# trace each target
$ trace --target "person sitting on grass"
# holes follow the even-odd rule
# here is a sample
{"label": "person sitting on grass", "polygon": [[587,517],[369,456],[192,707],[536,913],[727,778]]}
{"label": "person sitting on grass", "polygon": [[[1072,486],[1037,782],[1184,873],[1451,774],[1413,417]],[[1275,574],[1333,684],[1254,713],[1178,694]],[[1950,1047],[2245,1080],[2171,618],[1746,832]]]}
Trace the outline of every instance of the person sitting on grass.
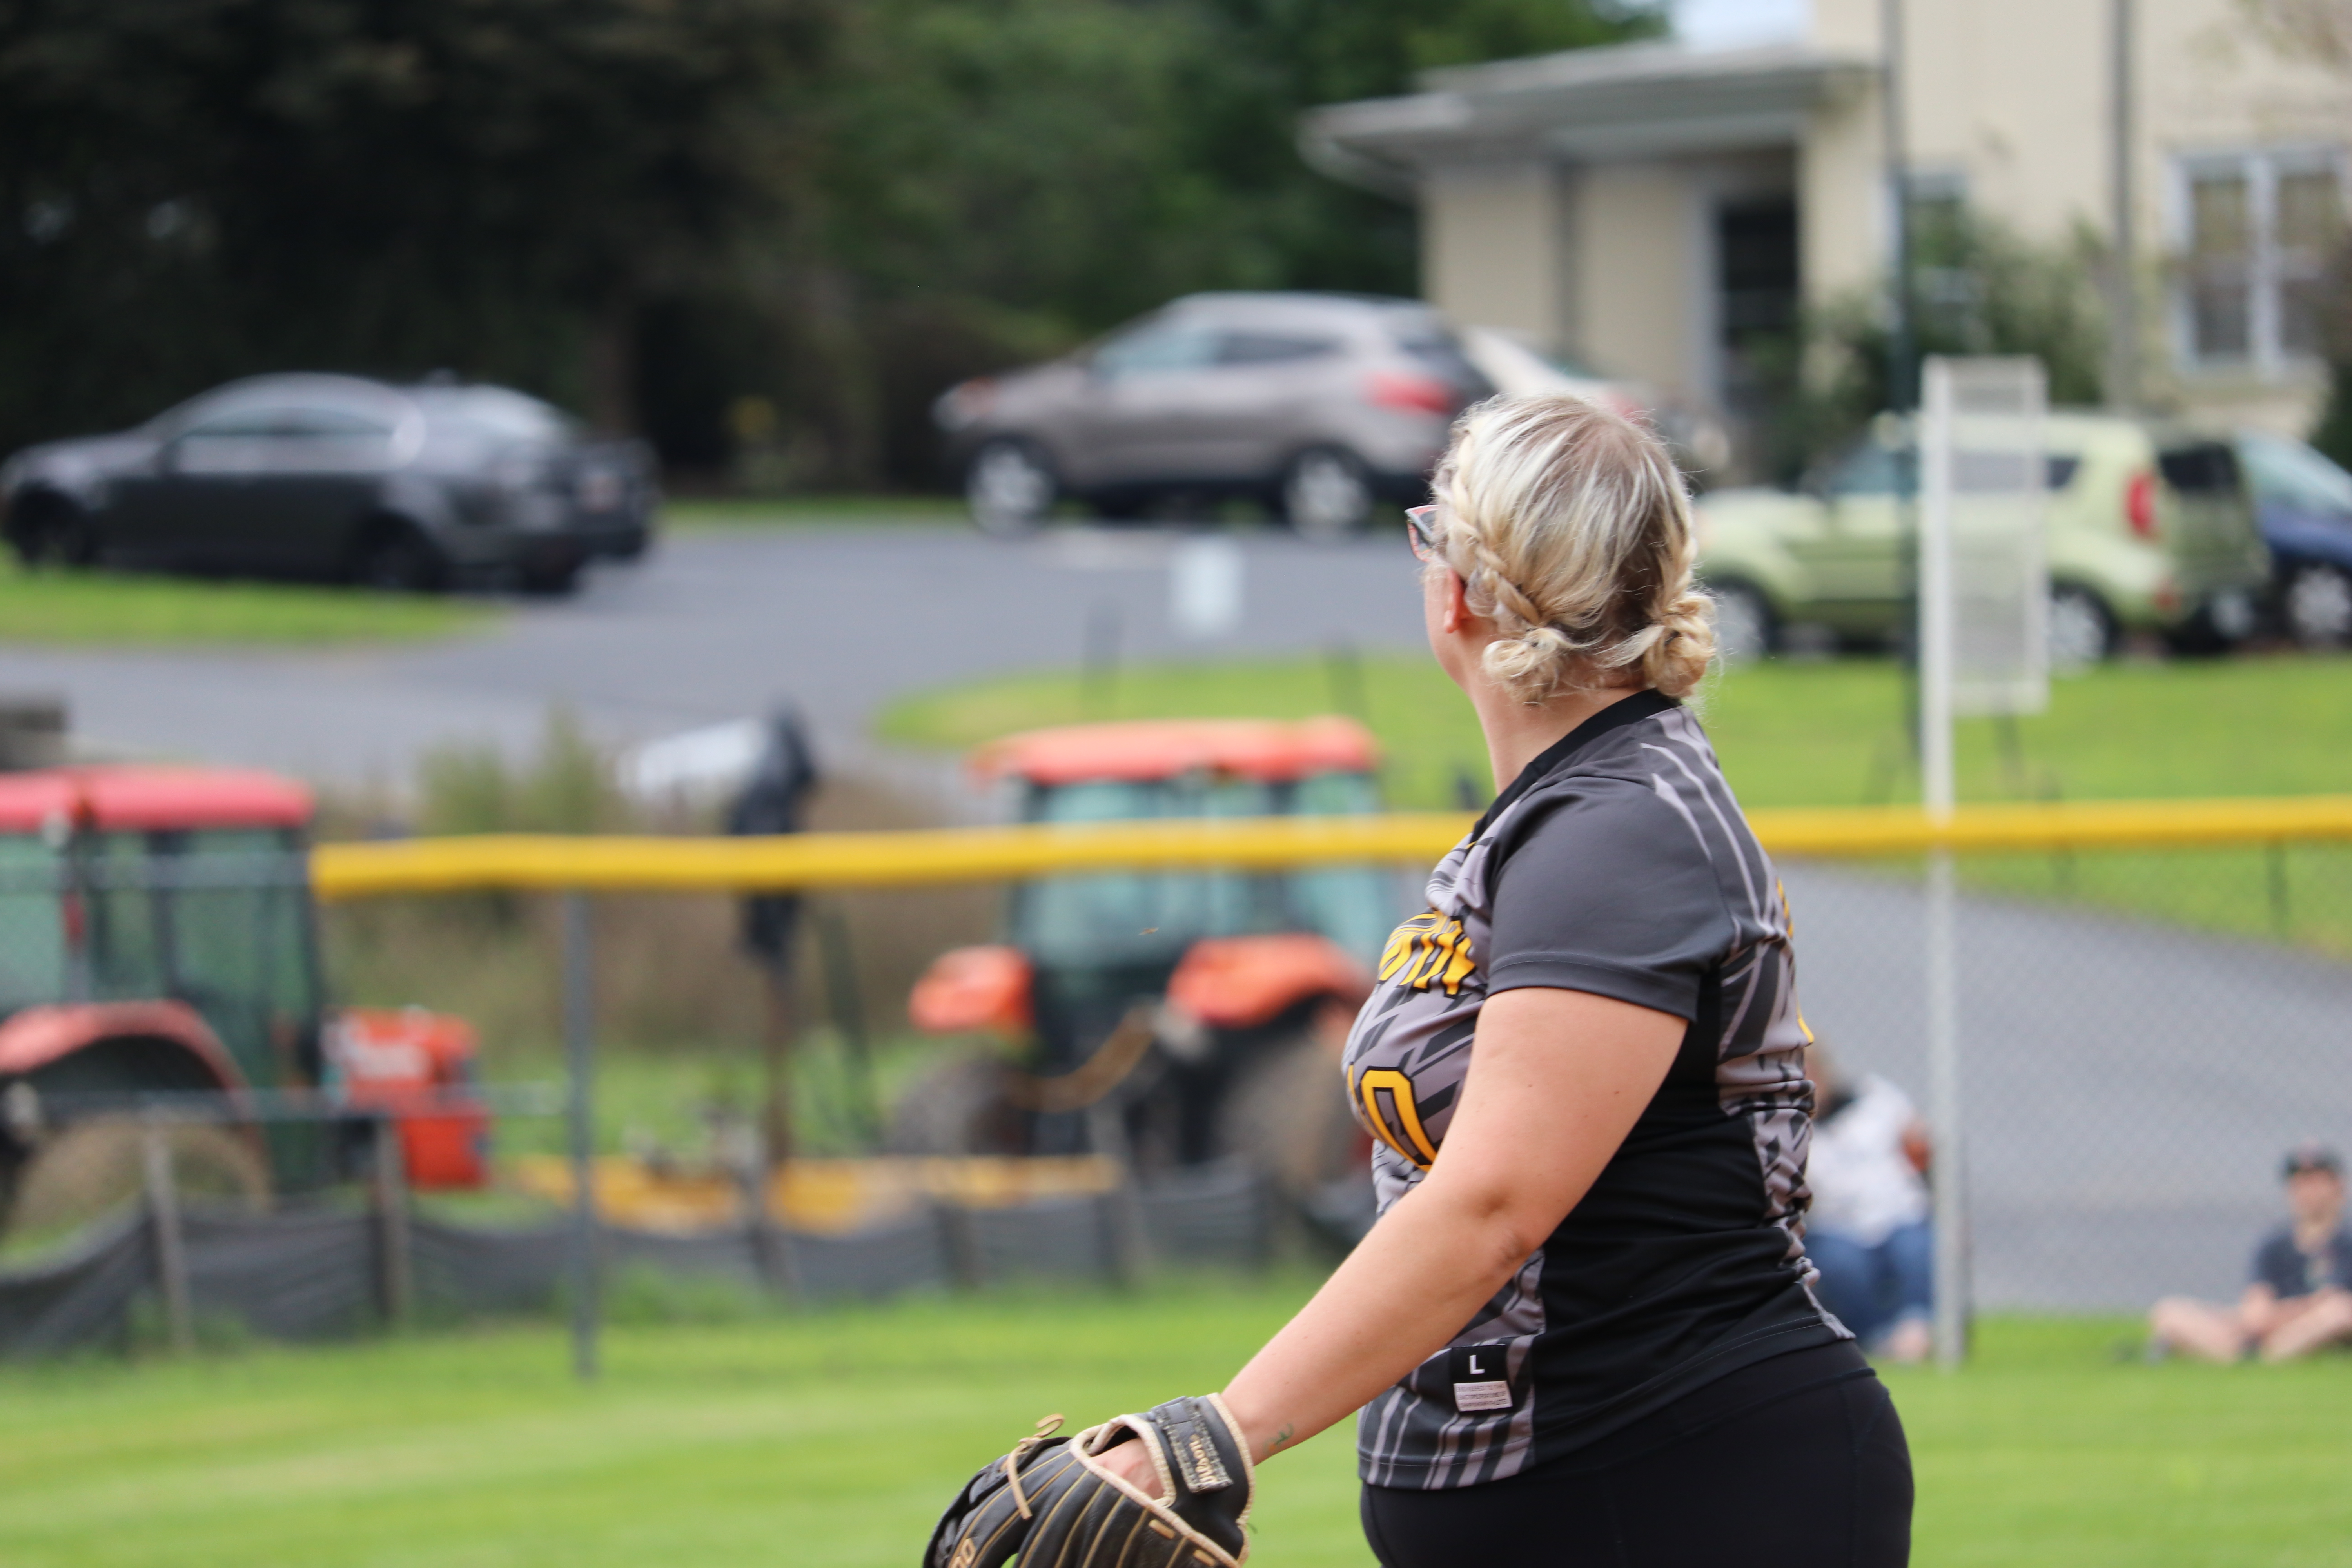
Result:
{"label": "person sitting on grass", "polygon": [[2284,1167],[2291,1222],[2264,1238],[2256,1251],[2250,1281],[2235,1309],[2186,1298],[2168,1298],[2158,1302],[2150,1312],[2151,1352],[2176,1351],[2218,1362],[2230,1362],[2257,1354],[2266,1361],[2285,1361],[2330,1345],[2352,1343],[2352,1235],[2343,1225],[2346,1194],[2340,1158],[2334,1151],[2308,1142],[2289,1153]]}
{"label": "person sitting on grass", "polygon": [[1933,1241],[1928,1191],[1921,1176],[1928,1156],[1926,1131],[1903,1091],[1886,1079],[1867,1072],[1851,1079],[1837,1071],[1818,1041],[1805,1050],[1807,1074],[1817,1088],[1808,1183],[1812,1195],[1804,1237],[1807,1254],[1821,1274],[1815,1289],[1823,1304],[1874,1353],[1898,1363],[1918,1363],[1931,1352]]}

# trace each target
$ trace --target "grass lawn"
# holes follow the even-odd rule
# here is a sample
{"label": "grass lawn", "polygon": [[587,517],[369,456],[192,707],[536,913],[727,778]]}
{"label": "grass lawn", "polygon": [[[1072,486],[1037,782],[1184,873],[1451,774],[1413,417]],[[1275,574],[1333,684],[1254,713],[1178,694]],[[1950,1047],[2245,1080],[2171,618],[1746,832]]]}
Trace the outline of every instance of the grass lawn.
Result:
{"label": "grass lawn", "polygon": [[[1244,1282],[1196,1279],[1132,1298],[995,1295],[722,1323],[614,1329],[598,1387],[571,1384],[559,1334],[541,1325],[351,1347],[263,1350],[184,1363],[89,1363],[0,1373],[0,1559],[15,1568],[197,1568],[300,1563],[306,1568],[644,1568],[649,1564],[904,1568],[955,1486],[1051,1409],[1084,1422],[1221,1383],[1312,1287],[1304,1276]],[[2108,1357],[2129,1326],[2105,1321],[1993,1321],[1984,1326],[1979,1361],[1961,1374],[1891,1373],[1920,1479],[1916,1560],[1926,1568],[2129,1563],[2137,1568],[2334,1568],[2352,1564],[2351,1358],[2286,1368],[2118,1364]],[[1356,1527],[1352,1456],[1342,1430],[1268,1467],[1252,1561],[1275,1568],[1369,1563]]]}
{"label": "grass lawn", "polygon": [[[1962,799],[2182,797],[2352,792],[2352,658],[2282,656],[2205,661],[2116,663],[2054,684],[2050,710],[2005,728],[1990,721],[1964,721],[1958,734]],[[1482,741],[1466,702],[1426,657],[1384,655],[1134,667],[1090,692],[1075,671],[1043,672],[955,686],[900,700],[879,717],[879,737],[907,746],[957,749],[1021,728],[1099,718],[1360,713],[1383,742],[1388,798],[1401,807],[1443,808],[1486,798],[1491,788]],[[1888,659],[1768,662],[1722,675],[1702,694],[1702,715],[1742,802],[1750,807],[1875,804],[1916,799],[1917,779],[1906,742],[1905,677]],[[2275,860],[2268,850],[1981,858],[1965,863],[1973,883],[2027,895],[2090,902],[2227,931],[2286,936],[2336,952],[2352,952],[2352,847],[2295,845]]]}
{"label": "grass lawn", "polygon": [[[2171,797],[2352,791],[2352,658],[2313,656],[2168,663],[2116,663],[2054,684],[2050,710],[2018,721],[2007,736],[1993,721],[1963,721],[1958,732],[1962,799]],[[1107,700],[1069,669],[946,687],[896,702],[877,721],[880,738],[905,745],[958,750],[1017,729],[1095,719],[1185,716],[1295,716],[1352,710],[1366,720],[1388,750],[1389,794],[1399,806],[1442,807],[1455,804],[1454,776],[1466,773],[1481,795],[1490,789],[1483,744],[1466,701],[1425,656],[1388,655],[1140,666],[1119,671]],[[1891,660],[1853,658],[1813,663],[1764,662],[1722,675],[1703,692],[1702,714],[1736,789],[1748,806],[1858,805],[1916,799],[1917,779],[1907,743],[1904,675]]]}
{"label": "grass lawn", "polygon": [[104,572],[25,571],[11,559],[0,563],[0,643],[156,645],[225,643],[307,645],[341,642],[412,640],[441,637],[490,624],[499,613],[493,606],[460,598],[377,594],[339,587],[135,575]]}
{"label": "grass lawn", "polygon": [[667,500],[664,508],[664,527],[677,531],[721,531],[746,529],[889,526],[969,527],[968,512],[960,496],[845,494],[751,498],[702,498]]}

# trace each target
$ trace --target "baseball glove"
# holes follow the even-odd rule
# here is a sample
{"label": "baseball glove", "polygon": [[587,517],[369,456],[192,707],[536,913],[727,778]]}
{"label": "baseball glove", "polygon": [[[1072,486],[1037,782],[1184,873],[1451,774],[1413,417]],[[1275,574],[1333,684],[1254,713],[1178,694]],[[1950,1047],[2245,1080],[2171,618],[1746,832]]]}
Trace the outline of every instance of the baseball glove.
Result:
{"label": "baseball glove", "polygon": [[[1017,1558],[1022,1568],[1239,1568],[1248,1554],[1244,1525],[1255,1489],[1246,1445],[1219,1395],[1210,1395],[1172,1400],[1141,1415],[1125,1415],[1071,1436],[1053,1436],[1062,1418],[1051,1415],[1006,1456],[981,1470],[950,1505],[934,1531],[923,1561],[925,1568],[997,1568]],[[1167,1498],[1158,1501],[1104,1468],[1098,1456],[1130,1437],[1142,1442]]]}

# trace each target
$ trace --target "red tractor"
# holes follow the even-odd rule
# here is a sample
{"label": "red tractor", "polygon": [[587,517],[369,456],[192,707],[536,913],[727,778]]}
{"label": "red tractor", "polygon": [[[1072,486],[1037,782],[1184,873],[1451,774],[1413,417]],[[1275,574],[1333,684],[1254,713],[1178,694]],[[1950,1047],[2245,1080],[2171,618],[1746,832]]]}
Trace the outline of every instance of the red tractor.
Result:
{"label": "red tractor", "polygon": [[331,1011],[323,997],[305,842],[313,802],[299,784],[256,772],[96,765],[0,774],[0,1215],[16,1231],[51,1230],[111,1206],[140,1184],[142,1118],[163,1110],[176,1178],[194,1192],[261,1204],[274,1192],[314,1188],[351,1175],[367,1124],[388,1116],[398,1128],[408,1181],[421,1187],[474,1186],[484,1181],[488,1116],[471,1096],[475,1039],[464,1023],[420,1012]]}
{"label": "red tractor", "polygon": [[[943,953],[912,991],[908,1014],[919,1028],[941,1034],[997,1036],[997,1050],[955,1062],[916,1086],[897,1110],[892,1143],[904,1152],[1122,1153],[1145,1175],[1225,1158],[1245,1159],[1310,1209],[1360,1176],[1365,1148],[1347,1113],[1339,1052],[1401,904],[1393,877],[1370,867],[1316,867],[1280,871],[1127,871],[1055,876],[1019,885],[1012,893],[1005,942]],[[976,774],[1019,789],[1021,820],[1039,824],[1366,813],[1380,809],[1376,744],[1359,723],[1329,717],[1295,722],[1215,721],[1108,723],[1031,731],[982,747],[971,761]]]}

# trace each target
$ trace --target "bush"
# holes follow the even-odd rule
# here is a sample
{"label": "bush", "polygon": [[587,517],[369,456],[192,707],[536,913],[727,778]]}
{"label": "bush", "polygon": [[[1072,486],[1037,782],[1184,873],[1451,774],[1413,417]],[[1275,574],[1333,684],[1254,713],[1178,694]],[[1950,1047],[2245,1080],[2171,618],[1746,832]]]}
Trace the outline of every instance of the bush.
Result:
{"label": "bush", "polygon": [[[1914,221],[1913,332],[1916,354],[2035,354],[2043,361],[2053,405],[2087,405],[2100,401],[2107,327],[2096,281],[2105,264],[2099,241],[2086,229],[2058,244],[2029,241],[1990,217],[1941,204],[1923,204]],[[1764,478],[1788,483],[1847,441],[1901,392],[1906,404],[1916,400],[1916,386],[1889,386],[1892,280],[1884,279],[1810,313],[1795,334],[1762,337],[1743,346],[1762,390],[1754,465]]]}

